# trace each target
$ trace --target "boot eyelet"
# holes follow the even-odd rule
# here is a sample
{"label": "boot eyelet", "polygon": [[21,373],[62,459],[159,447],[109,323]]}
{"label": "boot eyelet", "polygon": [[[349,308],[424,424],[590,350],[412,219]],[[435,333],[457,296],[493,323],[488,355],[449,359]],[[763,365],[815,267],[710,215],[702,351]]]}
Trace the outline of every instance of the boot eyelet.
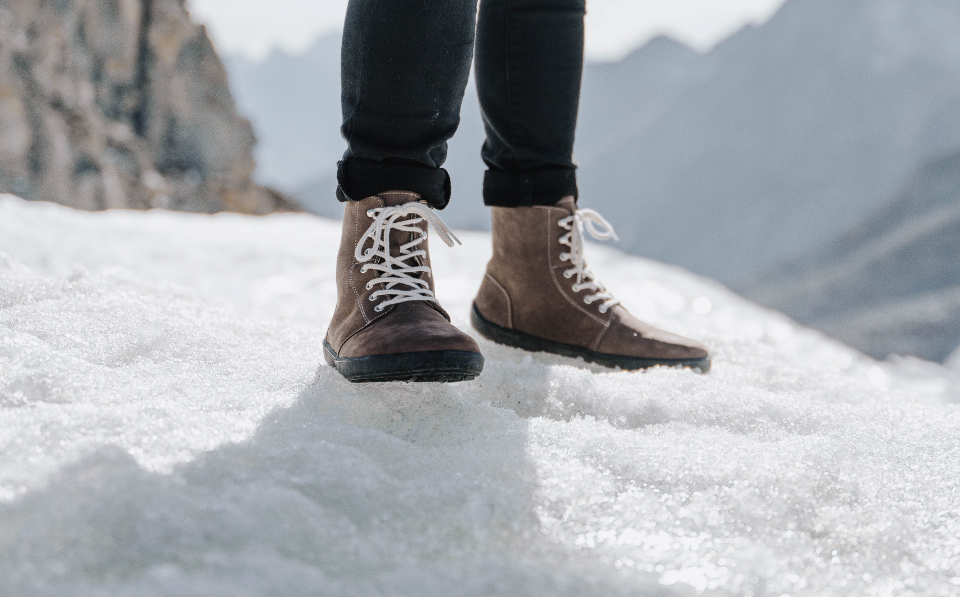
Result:
{"label": "boot eyelet", "polygon": [[371,283],[367,283],[365,286],[366,290],[370,290],[372,289],[372,285]]}
{"label": "boot eyelet", "polygon": [[374,311],[380,313],[378,312],[382,312],[384,308],[380,305],[376,305],[378,306],[374,307]]}
{"label": "boot eyelet", "polygon": [[570,279],[572,277],[572,273],[569,271],[565,271],[564,274],[563,274],[566,279]]}

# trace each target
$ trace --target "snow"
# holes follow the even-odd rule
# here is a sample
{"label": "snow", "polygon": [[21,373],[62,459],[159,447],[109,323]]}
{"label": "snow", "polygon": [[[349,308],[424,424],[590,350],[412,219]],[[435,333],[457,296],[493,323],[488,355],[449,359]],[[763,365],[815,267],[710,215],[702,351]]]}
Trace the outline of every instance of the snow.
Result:
{"label": "snow", "polygon": [[[707,376],[668,368],[639,373],[609,371],[559,357],[527,354],[481,341],[487,368],[474,382],[448,385],[350,385],[322,363],[321,342],[335,300],[333,262],[340,224],[304,215],[244,216],[112,211],[96,215],[2,196],[0,203],[0,595],[410,596],[535,595],[957,595],[960,586],[960,372],[909,357],[877,362],[682,270],[590,245],[587,255],[598,274],[637,316],[706,342],[714,353],[714,370]],[[491,249],[484,233],[461,233],[465,245],[454,250],[433,243],[439,295],[461,329]]]}

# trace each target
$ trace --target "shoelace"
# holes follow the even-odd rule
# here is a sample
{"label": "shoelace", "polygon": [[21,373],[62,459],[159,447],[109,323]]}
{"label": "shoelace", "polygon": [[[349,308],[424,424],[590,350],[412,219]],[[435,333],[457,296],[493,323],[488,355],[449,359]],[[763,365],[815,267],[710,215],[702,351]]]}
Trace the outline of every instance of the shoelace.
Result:
{"label": "shoelace", "polygon": [[557,224],[570,232],[562,237],[559,242],[571,248],[570,253],[561,253],[559,257],[561,261],[570,261],[573,267],[564,271],[564,276],[569,279],[576,275],[576,282],[572,288],[575,293],[585,290],[590,290],[595,292],[583,298],[584,302],[589,305],[599,300],[604,301],[599,308],[600,313],[605,313],[610,308],[621,302],[612,296],[588,268],[584,259],[584,238],[583,234],[585,229],[594,238],[601,241],[618,240],[612,225],[597,212],[591,209],[578,209],[572,215],[560,220]]}
{"label": "shoelace", "polygon": [[[367,284],[367,291],[377,284],[385,284],[384,288],[372,293],[369,300],[374,301],[380,296],[393,296],[373,309],[379,313],[388,306],[410,301],[438,302],[427,281],[418,276],[423,273],[432,276],[431,268],[421,264],[418,258],[426,257],[426,250],[415,248],[427,238],[425,231],[417,225],[425,220],[433,225],[441,238],[448,246],[453,247],[455,242],[461,244],[453,233],[427,205],[417,202],[411,202],[399,206],[376,208],[367,211],[367,215],[374,220],[356,246],[355,257],[362,265],[361,274],[371,269],[379,271],[381,275]],[[400,246],[399,256],[393,257],[390,252],[390,235],[394,230],[413,233],[412,240]],[[374,244],[364,251],[363,247],[371,238]],[[381,263],[367,263],[375,258],[381,258]],[[414,264],[408,264],[412,259]]]}

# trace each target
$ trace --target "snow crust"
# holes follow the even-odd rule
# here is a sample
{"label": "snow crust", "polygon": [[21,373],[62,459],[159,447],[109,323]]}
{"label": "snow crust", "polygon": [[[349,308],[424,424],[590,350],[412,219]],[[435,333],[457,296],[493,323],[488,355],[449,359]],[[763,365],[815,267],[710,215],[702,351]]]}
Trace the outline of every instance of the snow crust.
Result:
{"label": "snow crust", "polygon": [[[709,344],[715,368],[708,376],[668,369],[631,373],[605,370],[568,359],[520,352],[481,340],[487,368],[474,382],[450,385],[350,385],[322,363],[321,342],[335,299],[333,262],[340,224],[304,215],[251,216],[121,212],[92,214],[0,196],[0,595],[287,595],[755,595],[960,595],[960,372],[912,358],[877,362],[682,270],[590,245],[587,255],[595,271],[638,317]],[[462,233],[464,246],[452,251],[433,243],[439,297],[462,329],[491,248],[486,234]]]}

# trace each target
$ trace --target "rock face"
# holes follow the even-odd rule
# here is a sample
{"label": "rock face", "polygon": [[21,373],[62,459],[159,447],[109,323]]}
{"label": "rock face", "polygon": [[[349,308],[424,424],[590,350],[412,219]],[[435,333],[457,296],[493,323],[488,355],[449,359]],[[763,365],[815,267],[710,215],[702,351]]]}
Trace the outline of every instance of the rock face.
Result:
{"label": "rock face", "polygon": [[960,152],[930,162],[919,170],[905,187],[888,202],[847,232],[818,250],[779,265],[759,276],[743,289],[745,295],[763,304],[783,311],[803,323],[817,327],[875,357],[882,358],[890,353],[911,354],[935,361],[954,361],[960,366],[960,349],[955,357],[949,356],[960,344]]}
{"label": "rock face", "polygon": [[52,201],[84,209],[160,207],[201,212],[229,211],[264,213],[294,207],[281,195],[252,182],[254,136],[248,122],[237,115],[222,65],[203,27],[193,24],[181,0],[0,0],[0,191],[12,192],[29,199]]}

